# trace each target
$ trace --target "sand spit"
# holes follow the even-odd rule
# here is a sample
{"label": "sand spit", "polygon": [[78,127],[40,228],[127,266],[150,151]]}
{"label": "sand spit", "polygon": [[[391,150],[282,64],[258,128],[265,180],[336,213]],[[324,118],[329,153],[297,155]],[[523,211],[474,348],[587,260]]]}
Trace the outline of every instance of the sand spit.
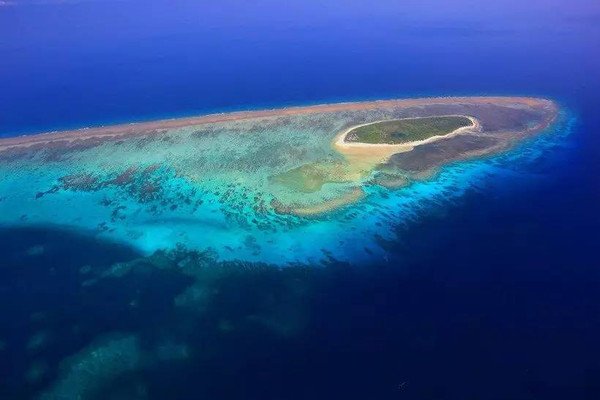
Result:
{"label": "sand spit", "polygon": [[312,205],[300,205],[294,204],[290,205],[286,205],[276,202],[272,202],[271,205],[277,213],[284,214],[289,214],[301,217],[306,217],[315,216],[327,213],[347,205],[357,202],[366,196],[364,191],[361,187],[356,187],[343,196]]}

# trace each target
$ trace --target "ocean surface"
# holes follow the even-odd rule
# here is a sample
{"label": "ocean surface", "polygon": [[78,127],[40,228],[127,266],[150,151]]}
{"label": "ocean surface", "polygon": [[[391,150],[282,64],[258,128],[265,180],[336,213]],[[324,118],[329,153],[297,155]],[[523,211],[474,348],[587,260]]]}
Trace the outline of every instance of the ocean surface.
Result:
{"label": "ocean surface", "polygon": [[[600,113],[600,7],[592,1],[503,1],[488,5],[466,0],[452,2],[338,2],[215,2],[19,0],[0,2],[0,136],[11,136],[78,127],[210,113],[346,101],[427,96],[476,95],[526,95],[551,98],[562,107],[559,122],[547,132],[501,155],[449,165],[431,180],[376,197],[378,204],[402,210],[406,217],[373,222],[384,257],[365,250],[359,234],[352,238],[356,248],[345,254],[326,254],[326,262],[303,258],[279,267],[277,253],[254,260],[226,260],[188,251],[151,258],[142,249],[67,226],[0,225],[0,398],[166,399],[600,399],[600,252],[598,248],[600,223]],[[325,221],[305,241],[325,242],[333,226]],[[0,214],[12,213],[1,201],[7,193],[0,192]]]}

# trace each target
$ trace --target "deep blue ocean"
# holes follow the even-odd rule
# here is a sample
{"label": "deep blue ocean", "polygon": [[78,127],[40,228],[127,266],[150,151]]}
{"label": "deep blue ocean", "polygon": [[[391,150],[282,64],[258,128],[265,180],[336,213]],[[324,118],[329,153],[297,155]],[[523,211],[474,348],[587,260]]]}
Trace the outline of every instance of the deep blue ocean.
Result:
{"label": "deep blue ocean", "polygon": [[[396,256],[392,264],[288,270],[268,269],[234,272],[214,283],[220,293],[201,319],[192,322],[173,311],[172,297],[189,284],[186,278],[170,271],[146,270],[82,291],[81,265],[101,268],[139,256],[133,249],[52,228],[0,230],[0,398],[34,398],[60,376],[60,362],[104,335],[136,331],[146,346],[167,326],[196,349],[191,361],[151,365],[116,377],[95,398],[221,399],[600,399],[600,103],[600,5],[593,1],[499,1],[489,5],[467,0],[418,2],[306,1],[281,2],[111,1],[16,1],[0,2],[0,136],[9,136],[76,127],[236,110],[369,99],[457,95],[530,95],[555,99],[575,120],[571,133],[515,175],[490,180],[406,227],[402,243],[387,243]],[[303,333],[286,339],[247,323],[232,332],[219,323],[225,314],[230,322],[281,298],[287,303],[280,313],[302,313]],[[44,365],[32,372],[31,334],[38,331],[36,324],[52,324],[51,346],[43,348]],[[285,296],[287,282],[300,280],[308,290],[291,299]],[[42,242],[48,250],[34,261],[19,256]],[[138,307],[130,307],[130,293],[136,293]]]}

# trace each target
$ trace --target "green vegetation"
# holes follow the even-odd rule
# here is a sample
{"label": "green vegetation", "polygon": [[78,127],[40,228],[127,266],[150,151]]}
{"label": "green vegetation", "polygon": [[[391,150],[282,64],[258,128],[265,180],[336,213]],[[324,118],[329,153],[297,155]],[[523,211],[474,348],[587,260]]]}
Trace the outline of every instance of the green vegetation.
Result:
{"label": "green vegetation", "polygon": [[459,128],[471,125],[471,119],[460,116],[441,116],[439,117],[413,118],[379,122],[359,127],[352,130],[346,135],[345,142],[354,142],[378,144],[398,144],[427,139],[429,137],[447,134]]}

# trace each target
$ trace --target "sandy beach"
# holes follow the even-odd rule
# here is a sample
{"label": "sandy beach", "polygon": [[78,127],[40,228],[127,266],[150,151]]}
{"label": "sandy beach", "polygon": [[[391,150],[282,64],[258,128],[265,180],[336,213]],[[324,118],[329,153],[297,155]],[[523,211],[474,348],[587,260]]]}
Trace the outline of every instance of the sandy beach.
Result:
{"label": "sandy beach", "polygon": [[[371,143],[349,142],[345,141],[347,134],[358,128],[385,121],[375,121],[364,124],[356,125],[346,129],[336,136],[333,142],[334,148],[351,160],[358,159],[364,162],[376,164],[383,161],[394,154],[409,151],[420,145],[435,142],[442,139],[447,139],[463,133],[474,133],[481,130],[481,126],[479,122],[476,118],[464,115],[439,115],[442,116],[455,116],[468,118],[471,122],[471,126],[461,127],[451,132],[444,135],[433,136],[423,140],[409,142],[398,144],[377,144]],[[417,117],[415,118],[404,118],[396,120],[425,118],[427,117]]]}

